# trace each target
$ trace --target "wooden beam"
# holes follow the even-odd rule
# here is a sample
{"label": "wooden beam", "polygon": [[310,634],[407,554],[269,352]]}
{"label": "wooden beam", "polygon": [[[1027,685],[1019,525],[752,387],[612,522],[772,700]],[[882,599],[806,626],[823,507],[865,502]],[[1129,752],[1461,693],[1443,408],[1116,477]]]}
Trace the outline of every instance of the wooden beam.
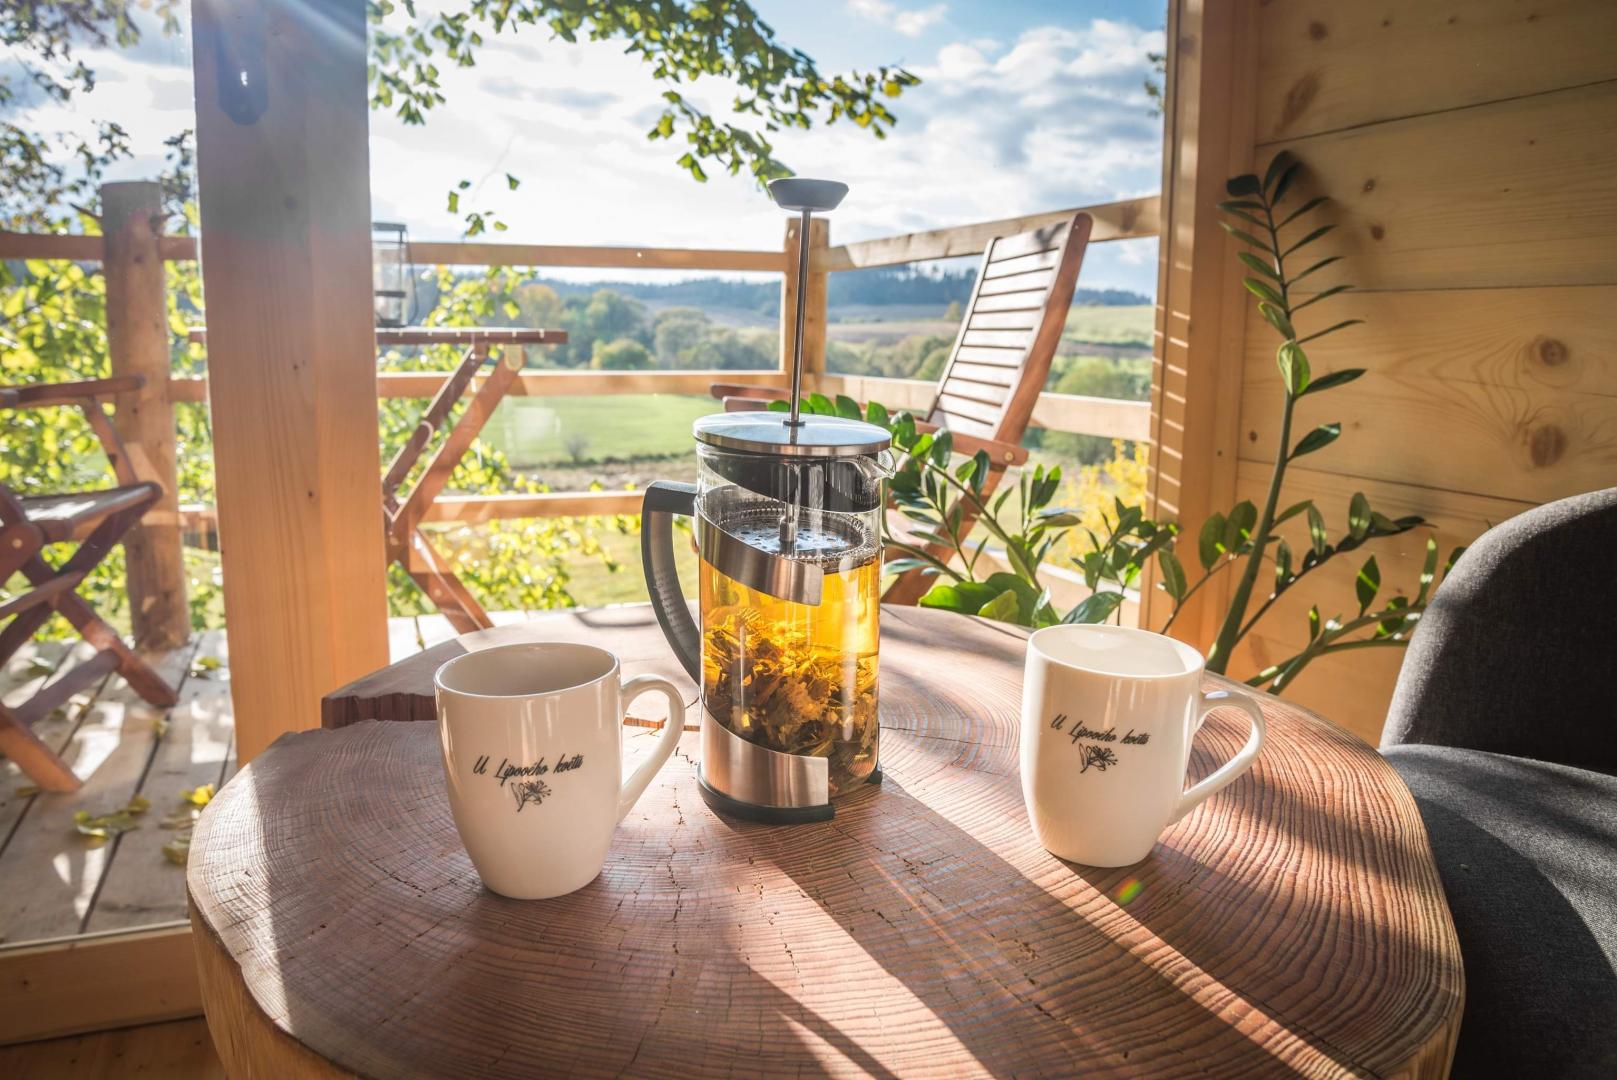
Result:
{"label": "wooden beam", "polygon": [[[707,396],[709,385],[729,379],[744,378],[755,385],[786,386],[785,376],[779,371],[757,372],[725,371],[645,371],[623,372],[584,371],[528,371],[518,376],[507,393],[512,396],[596,396],[620,394],[661,393]],[[383,372],[376,377],[377,394],[382,398],[430,398],[442,383],[446,372]],[[178,402],[200,402],[208,400],[207,380],[202,378],[175,378],[167,382],[171,400]],[[472,394],[482,382],[475,378],[466,390]]]}
{"label": "wooden beam", "polygon": [[201,1015],[202,1007],[189,925],[179,923],[128,931],[84,935],[0,948],[0,1045],[82,1032]]}
{"label": "wooden beam", "polygon": [[[1257,28],[1255,0],[1170,0],[1168,11],[1168,64],[1157,309],[1150,421],[1152,448],[1148,493],[1155,516],[1177,521],[1191,544],[1209,513],[1226,511],[1234,502],[1244,333],[1244,296],[1236,243],[1219,228],[1217,202],[1227,199],[1225,179],[1252,168]],[[1227,599],[1227,574],[1208,582],[1174,624],[1174,634],[1205,651],[1213,639]],[[1155,587],[1151,566],[1142,585],[1145,627],[1161,627],[1171,610],[1171,600]]]}
{"label": "wooden beam", "polygon": [[36,234],[0,231],[0,259],[7,260],[36,259],[61,259],[79,261],[100,261],[104,251],[103,238],[99,236]]}
{"label": "wooden beam", "polygon": [[238,757],[244,764],[284,731],[317,726],[322,694],[388,662],[372,305],[364,0],[336,0],[316,6],[290,0],[193,0],[194,59],[204,282],[226,616],[230,631]]}
{"label": "wooden beam", "polygon": [[[1057,431],[1137,441],[1150,438],[1150,404],[1146,402],[1044,392],[1035,403],[1031,425]],[[931,381],[835,375],[824,375],[815,380],[813,388],[828,395],[844,394],[859,401],[876,401],[891,409],[925,410],[937,394],[937,384]]]}
{"label": "wooden beam", "polygon": [[817,271],[839,271],[870,267],[907,264],[916,261],[982,254],[991,239],[1069,221],[1078,212],[1087,212],[1095,219],[1090,243],[1158,236],[1160,198],[1152,196],[1093,206],[1071,208],[847,244],[812,254],[811,268]]}
{"label": "wooden beam", "polygon": [[[101,261],[105,255],[104,238],[99,236],[48,234],[35,234],[0,231],[0,259],[65,259],[83,262]],[[193,237],[160,236],[158,242],[161,257],[167,261],[181,261],[194,260],[197,256],[197,240]]]}
{"label": "wooden beam", "polygon": [[163,493],[153,508],[154,515],[128,533],[124,540],[133,637],[139,648],[165,651],[180,646],[190,635],[181,535],[176,514],[179,505],[174,412],[165,389],[170,367],[165,268],[159,248],[162,219],[162,190],[155,181],[104,184],[100,190],[105,251],[106,325],[112,374],[144,376],[140,389],[118,396],[116,424],[137,475],[162,485]]}
{"label": "wooden beam", "polygon": [[410,242],[408,256],[414,264],[438,265],[660,269],[781,272],[785,269],[782,253],[773,251],[731,250],[675,248],[572,246],[457,242]]}
{"label": "wooden beam", "polygon": [[[533,518],[639,515],[644,492],[638,491],[600,491],[566,492],[557,492],[490,495],[441,495],[422,513],[422,524],[446,523],[479,524],[491,521]],[[189,504],[181,508],[178,518],[189,531],[212,531],[216,519],[215,507],[204,504]]]}

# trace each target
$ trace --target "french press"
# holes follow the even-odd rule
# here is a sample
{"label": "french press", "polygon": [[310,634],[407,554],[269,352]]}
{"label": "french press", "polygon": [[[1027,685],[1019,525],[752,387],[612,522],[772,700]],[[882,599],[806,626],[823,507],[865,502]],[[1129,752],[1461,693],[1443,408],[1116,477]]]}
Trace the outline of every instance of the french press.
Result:
{"label": "french press", "polygon": [[[833,816],[835,800],[863,783],[878,779],[877,669],[881,534],[889,432],[880,426],[842,418],[800,415],[804,295],[799,289],[789,413],[743,412],[702,416],[693,426],[699,466],[697,484],[654,481],[643,500],[642,553],[650,596],[660,624],[677,657],[702,690],[700,789],[709,806],[746,819],[780,823],[822,820]],[[800,213],[799,280],[806,278],[810,214],[835,209],[848,189],[840,182],[794,179],[772,181],[769,192],[780,207]],[[699,557],[698,613],[693,620],[674,569],[672,516],[692,516]]]}

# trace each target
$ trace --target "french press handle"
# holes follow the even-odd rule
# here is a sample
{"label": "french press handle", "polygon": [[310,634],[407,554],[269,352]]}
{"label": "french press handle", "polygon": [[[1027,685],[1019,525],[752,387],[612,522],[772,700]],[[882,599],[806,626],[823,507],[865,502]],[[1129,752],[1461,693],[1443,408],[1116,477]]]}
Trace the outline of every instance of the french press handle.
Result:
{"label": "french press handle", "polygon": [[644,494],[642,512],[642,560],[651,602],[661,627],[676,656],[694,681],[701,685],[700,635],[681,589],[674,557],[672,520],[675,515],[695,517],[698,488],[691,484],[659,480],[650,484]]}

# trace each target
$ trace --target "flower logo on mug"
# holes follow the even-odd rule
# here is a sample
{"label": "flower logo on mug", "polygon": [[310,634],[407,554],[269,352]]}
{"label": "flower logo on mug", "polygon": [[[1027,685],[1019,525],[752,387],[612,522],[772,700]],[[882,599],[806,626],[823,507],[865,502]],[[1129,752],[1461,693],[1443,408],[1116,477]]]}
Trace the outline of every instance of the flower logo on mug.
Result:
{"label": "flower logo on mug", "polygon": [[542,803],[545,797],[551,794],[551,788],[542,780],[515,783],[512,787],[518,813],[530,802],[537,804]]}

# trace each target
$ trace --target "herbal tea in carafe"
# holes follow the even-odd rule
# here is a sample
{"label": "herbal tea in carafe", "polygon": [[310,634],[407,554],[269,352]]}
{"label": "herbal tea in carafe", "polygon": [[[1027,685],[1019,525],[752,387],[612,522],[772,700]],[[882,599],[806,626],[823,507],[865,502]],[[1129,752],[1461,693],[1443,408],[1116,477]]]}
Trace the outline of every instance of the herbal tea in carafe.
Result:
{"label": "herbal tea in carafe", "polygon": [[[879,776],[878,675],[880,540],[888,431],[844,418],[813,417],[792,428],[773,416],[755,413],[704,417],[696,423],[699,469],[696,486],[656,482],[646,492],[642,547],[654,609],[677,656],[702,690],[700,789],[709,806],[738,816],[774,822],[821,820],[833,814],[832,800]],[[699,605],[695,619],[681,594],[673,562],[671,516],[675,514],[691,515],[699,557]]]}
{"label": "herbal tea in carafe", "polygon": [[735,735],[776,752],[828,758],[829,794],[834,797],[867,780],[876,767],[878,620],[880,564],[873,544],[851,559],[846,552],[825,570],[818,606],[767,595],[734,580],[705,560],[700,563],[700,607],[702,622],[702,696],[709,713]]}

